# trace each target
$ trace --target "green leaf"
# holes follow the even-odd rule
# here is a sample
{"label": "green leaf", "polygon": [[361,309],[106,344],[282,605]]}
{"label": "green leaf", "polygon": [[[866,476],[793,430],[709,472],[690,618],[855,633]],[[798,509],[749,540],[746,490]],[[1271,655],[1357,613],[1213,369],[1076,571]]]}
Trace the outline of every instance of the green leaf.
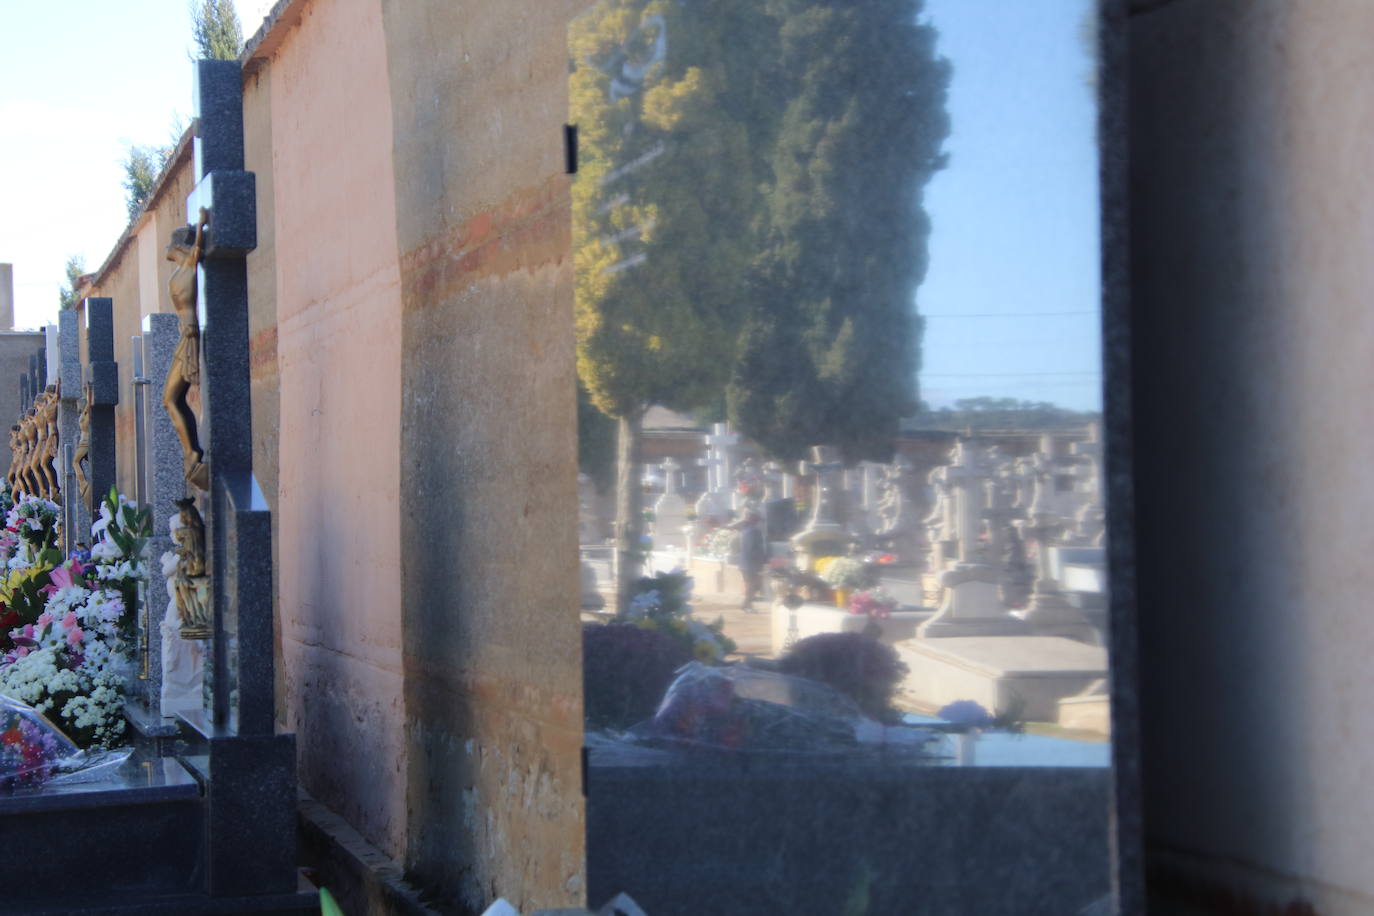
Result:
{"label": "green leaf", "polygon": [[320,906],[322,916],[344,916],[344,912],[327,889],[321,886],[320,891]]}

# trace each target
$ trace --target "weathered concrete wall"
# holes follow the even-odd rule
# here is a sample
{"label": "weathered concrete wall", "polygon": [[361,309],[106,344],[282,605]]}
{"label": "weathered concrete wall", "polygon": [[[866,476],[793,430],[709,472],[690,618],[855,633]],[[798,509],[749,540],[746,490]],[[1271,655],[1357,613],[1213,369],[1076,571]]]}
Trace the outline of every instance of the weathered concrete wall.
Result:
{"label": "weathered concrete wall", "polygon": [[[247,258],[250,347],[250,383],[254,473],[272,510],[273,566],[280,584],[280,549],[281,541],[279,503],[280,375],[278,358],[276,226],[270,67],[255,67],[244,81],[245,168],[255,174],[258,246]],[[280,588],[274,590],[274,666],[278,722],[286,722],[288,705],[282,637]]]}
{"label": "weathered concrete wall", "polygon": [[21,392],[20,375],[29,372],[29,357],[45,344],[44,334],[37,332],[0,330],[0,421],[3,425],[7,456],[8,431],[10,426],[18,422],[22,410],[29,405],[21,404]]}
{"label": "weathered concrete wall", "polygon": [[526,0],[471,5],[435,0],[383,0],[394,123],[396,210],[403,293],[401,489],[408,837],[405,865],[417,881],[446,899],[478,911],[499,894],[529,909],[577,904],[585,894],[583,818],[579,765],[582,725],[576,526],[577,508],[569,180],[563,173],[562,126],[567,116],[565,27],[579,3]]}
{"label": "weathered concrete wall", "polygon": [[[195,185],[190,141],[185,138],[177,149],[170,166],[156,188],[145,211],[122,237],[98,272],[87,295],[110,297],[114,302],[115,358],[119,365],[120,402],[116,409],[117,479],[120,490],[131,498],[135,492],[135,418],[133,388],[132,337],[141,334],[142,317],[150,313],[173,310],[165,288],[175,265],[165,259],[165,250],[174,228],[185,223],[185,199]],[[155,379],[144,389],[150,405],[159,405],[164,379]]]}
{"label": "weathered concrete wall", "polygon": [[[401,299],[392,190],[391,106],[379,4],[373,0],[319,0],[309,5],[269,60],[265,89],[269,96],[277,367],[280,377],[280,431],[276,507],[279,539],[277,575],[290,728],[297,736],[302,785],[389,855],[400,858],[406,849],[406,742],[402,696],[400,510]],[[255,357],[265,362],[272,331],[264,314],[254,326]],[[256,369],[255,394],[271,382]],[[253,267],[258,271],[266,255],[261,245]]]}
{"label": "weathered concrete wall", "polygon": [[[1374,879],[1364,854],[1374,839],[1374,799],[1367,787],[1374,735],[1367,726],[1368,660],[1373,644],[1369,457],[1374,451],[1368,404],[1374,384],[1371,253],[1374,249],[1374,179],[1367,150],[1374,119],[1374,59],[1368,52],[1374,7],[1362,0],[1292,3],[1285,0],[1216,0],[1168,4],[1133,17],[1131,29],[1131,228],[1139,444],[1171,442],[1177,454],[1137,461],[1144,812],[1155,876],[1205,902],[1233,898],[1227,912],[1269,912],[1303,899],[1324,916],[1374,912]],[[1151,910],[1178,912],[1156,880]]]}

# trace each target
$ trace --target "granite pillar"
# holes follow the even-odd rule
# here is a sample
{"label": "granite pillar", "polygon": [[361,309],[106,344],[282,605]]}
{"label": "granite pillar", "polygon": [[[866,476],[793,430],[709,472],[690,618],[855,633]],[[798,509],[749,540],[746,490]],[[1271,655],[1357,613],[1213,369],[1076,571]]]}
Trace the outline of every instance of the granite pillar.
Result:
{"label": "granite pillar", "polygon": [[187,200],[187,221],[196,222],[203,207],[209,215],[200,274],[198,309],[202,340],[200,437],[210,473],[205,523],[214,612],[214,634],[206,665],[207,719],[186,718],[211,739],[208,799],[209,890],[213,896],[291,891],[296,884],[294,818],[295,778],[294,734],[277,735],[275,725],[273,633],[274,619],[270,512],[252,472],[252,454],[246,254],[256,247],[255,175],[243,170],[242,75],[238,61],[196,61],[194,102],[199,132],[197,143],[197,186]]}
{"label": "granite pillar", "polygon": [[71,455],[80,439],[79,418],[80,400],[83,396],[83,372],[81,364],[79,334],[80,315],[75,310],[65,309],[58,314],[58,372],[60,401],[59,422],[62,462],[60,473],[64,498],[63,524],[69,548],[79,542],[88,542],[91,520],[89,511],[80,499],[71,464]]}
{"label": "granite pillar", "polygon": [[105,297],[87,298],[86,312],[88,363],[86,370],[87,395],[91,400],[90,421],[89,476],[91,483],[91,498],[87,505],[93,517],[98,517],[100,504],[116,482],[115,407],[119,402],[118,366],[114,359],[114,336],[112,299]]}
{"label": "granite pillar", "polygon": [[153,573],[148,587],[147,638],[161,649],[151,652],[146,689],[147,709],[166,717],[199,705],[199,685],[204,646],[201,641],[180,639],[175,607],[164,586],[164,580],[157,572],[162,554],[174,551],[169,524],[178,511],[174,502],[188,495],[180,441],[160,397],[180,335],[179,320],[174,314],[156,313],[144,317],[141,338],[144,370],[147,378],[146,469],[145,489],[153,534],[147,551]]}
{"label": "granite pillar", "polygon": [[60,349],[58,324],[49,324],[44,327],[45,341],[44,349],[46,381],[50,383],[56,383],[60,377]]}

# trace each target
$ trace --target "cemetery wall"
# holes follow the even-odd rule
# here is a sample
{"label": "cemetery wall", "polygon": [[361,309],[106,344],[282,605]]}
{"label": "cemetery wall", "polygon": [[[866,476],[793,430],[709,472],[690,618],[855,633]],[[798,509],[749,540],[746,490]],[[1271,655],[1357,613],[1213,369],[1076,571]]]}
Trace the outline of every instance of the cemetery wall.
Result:
{"label": "cemetery wall", "polygon": [[[280,377],[277,346],[277,272],[275,203],[272,158],[271,68],[245,68],[244,101],[245,167],[255,174],[258,246],[247,258],[248,281],[251,415],[254,472],[272,511],[273,567],[280,581],[281,555],[279,499]],[[274,667],[278,723],[286,723],[288,699],[285,687],[285,665],[282,642],[280,589],[274,589]]]}
{"label": "cemetery wall", "polygon": [[19,377],[29,371],[29,357],[45,344],[45,335],[40,332],[33,332],[0,330],[0,380],[4,380],[0,387],[0,409],[3,413],[5,431],[18,420],[22,408]]}
{"label": "cemetery wall", "polygon": [[[117,479],[120,491],[132,497],[135,491],[135,415],[132,383],[133,369],[131,337],[141,334],[142,318],[148,314],[173,310],[165,289],[174,265],[165,259],[165,250],[174,228],[185,223],[185,199],[194,186],[190,133],[183,136],[157,186],[153,189],[142,213],[133,221],[96,274],[86,295],[113,299],[115,358],[119,366],[120,400],[115,412],[117,443]],[[160,404],[163,380],[156,380],[145,389],[150,404]],[[82,358],[86,360],[83,315]]]}
{"label": "cemetery wall", "polygon": [[584,819],[579,763],[582,723],[576,531],[577,503],[569,193],[561,134],[568,114],[566,24],[583,2],[524,0],[463,5],[427,0],[383,5],[395,143],[396,222],[402,285],[402,549],[409,824],[406,866],[424,884],[477,909],[498,894],[525,910],[580,903],[584,893]]}
{"label": "cemetery wall", "polygon": [[1374,839],[1374,797],[1368,790],[1368,761],[1374,757],[1374,733],[1367,727],[1369,654],[1374,647],[1374,566],[1369,563],[1371,474],[1374,432],[1368,419],[1368,392],[1374,389],[1368,253],[1374,249],[1374,179],[1366,155],[1374,95],[1349,89],[1374,84],[1367,37],[1374,29],[1374,7],[1360,0],[1299,4],[1276,0],[1165,4],[1133,17],[1131,28],[1131,222],[1138,444],[1172,443],[1137,462],[1140,666],[1144,797],[1148,851],[1155,868],[1151,911],[1178,911],[1162,890],[1170,887],[1199,901],[1229,900],[1228,912],[1374,913],[1374,879],[1364,853]]}
{"label": "cemetery wall", "polygon": [[319,0],[295,7],[299,16],[278,24],[281,34],[245,82],[247,166],[258,175],[260,247],[250,258],[250,337],[256,456],[267,455],[262,481],[273,501],[287,728],[296,732],[301,784],[391,857],[406,856],[407,759],[401,616],[400,298],[392,191],[391,118],[380,4]]}

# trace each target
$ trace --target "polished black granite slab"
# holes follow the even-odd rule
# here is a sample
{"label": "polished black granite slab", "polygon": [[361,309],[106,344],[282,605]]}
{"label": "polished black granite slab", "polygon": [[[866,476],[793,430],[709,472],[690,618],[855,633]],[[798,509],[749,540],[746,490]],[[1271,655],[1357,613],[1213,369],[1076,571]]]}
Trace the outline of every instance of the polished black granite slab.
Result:
{"label": "polished black granite slab", "polygon": [[68,782],[0,792],[0,816],[108,806],[133,806],[199,799],[202,793],[199,785],[185,767],[172,758],[144,760],[135,755],[108,777],[86,782]]}

